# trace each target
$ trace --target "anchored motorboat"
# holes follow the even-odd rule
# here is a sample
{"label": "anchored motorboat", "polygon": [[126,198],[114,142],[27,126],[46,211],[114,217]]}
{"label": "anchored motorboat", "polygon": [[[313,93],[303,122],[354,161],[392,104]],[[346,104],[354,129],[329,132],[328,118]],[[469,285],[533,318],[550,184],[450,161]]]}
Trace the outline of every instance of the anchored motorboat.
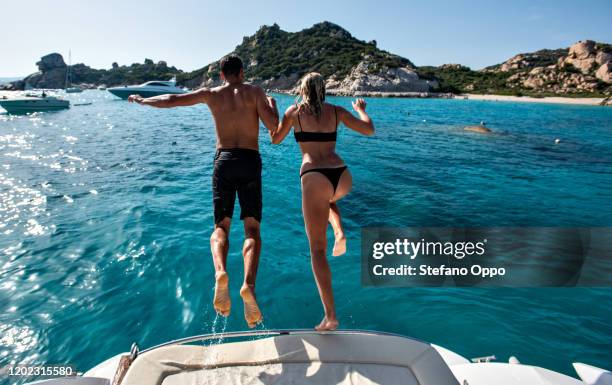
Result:
{"label": "anchored motorboat", "polygon": [[97,365],[77,378],[48,380],[36,383],[42,385],[110,385],[243,384],[351,384],[386,385],[395,384],[418,385],[532,385],[554,384],[559,385],[606,385],[612,376],[609,371],[582,364],[575,364],[578,371],[589,375],[584,381],[543,368],[521,364],[513,356],[508,363],[495,363],[492,356],[470,360],[442,347],[396,334],[358,330],[345,330],[326,332],[317,332],[310,330],[259,330],[257,331],[220,333],[191,337],[166,343],[140,351],[135,343],[129,353],[119,354]]}
{"label": "anchored motorboat", "polygon": [[49,95],[44,92],[40,94],[28,93],[23,96],[12,98],[5,96],[0,99],[0,106],[5,109],[9,113],[14,114],[44,111],[51,111],[69,108],[70,104],[69,101],[62,99],[58,97]]}
{"label": "anchored motorboat", "polygon": [[176,78],[173,78],[167,81],[149,81],[140,85],[126,86],[114,87],[106,89],[111,93],[123,99],[127,99],[131,95],[135,94],[144,97],[149,97],[167,94],[182,94],[188,91],[176,86]]}

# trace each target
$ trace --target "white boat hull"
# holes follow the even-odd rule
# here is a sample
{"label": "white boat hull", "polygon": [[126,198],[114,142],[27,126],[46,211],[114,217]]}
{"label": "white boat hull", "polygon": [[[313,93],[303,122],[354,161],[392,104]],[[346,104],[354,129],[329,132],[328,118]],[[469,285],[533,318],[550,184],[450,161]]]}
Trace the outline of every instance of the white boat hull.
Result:
{"label": "white boat hull", "polygon": [[70,104],[69,101],[50,97],[48,98],[28,98],[6,99],[0,99],[0,106],[6,110],[9,114],[19,114],[31,112],[36,112],[53,111],[70,108]]}
{"label": "white boat hull", "polygon": [[181,94],[186,93],[186,91],[180,90],[175,90],[161,89],[157,90],[151,89],[152,90],[144,89],[140,89],[136,87],[113,87],[106,90],[118,97],[122,99],[127,99],[131,95],[139,95],[145,98],[167,94]]}
{"label": "white boat hull", "polygon": [[116,87],[107,88],[108,91],[114,95],[122,99],[126,99],[131,95],[139,95],[144,98],[168,94],[182,94],[187,92],[187,91],[176,86],[176,80],[174,78],[168,81],[150,81],[140,85]]}

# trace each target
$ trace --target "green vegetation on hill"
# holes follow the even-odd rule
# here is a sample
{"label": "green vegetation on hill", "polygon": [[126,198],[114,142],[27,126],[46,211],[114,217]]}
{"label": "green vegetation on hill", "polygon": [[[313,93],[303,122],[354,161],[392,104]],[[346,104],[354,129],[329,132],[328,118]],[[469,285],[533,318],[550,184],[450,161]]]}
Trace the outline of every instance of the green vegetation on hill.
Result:
{"label": "green vegetation on hill", "polygon": [[73,83],[104,84],[108,86],[138,84],[152,80],[167,80],[183,72],[173,66],[169,67],[166,63],[162,61],[155,63],[149,59],[145,59],[144,63],[134,63],[128,66],[120,66],[113,62],[112,68],[108,70],[103,70],[93,69],[83,64],[77,64],[72,66],[72,73]]}
{"label": "green vegetation on hill", "polygon": [[462,66],[449,65],[437,67],[427,66],[420,67],[416,70],[420,77],[427,79],[438,79],[440,86],[439,92],[462,93],[472,92],[477,93],[497,93],[510,94],[505,85],[506,81],[511,74],[501,72],[497,73],[474,71],[468,67]]}
{"label": "green vegetation on hill", "polygon": [[[413,65],[408,59],[377,49],[375,41],[367,42],[356,39],[347,31],[339,26],[329,22],[322,22],[310,28],[294,33],[281,30],[277,24],[261,27],[254,35],[244,38],[241,44],[236,47],[234,52],[242,58],[246,65],[245,76],[250,80],[262,80],[294,75],[300,76],[311,71],[316,71],[327,77],[344,77],[360,62],[366,58],[371,64],[370,71],[377,71],[386,67],[393,68]],[[183,81],[194,78],[208,72],[212,65],[213,70],[208,76],[214,79],[218,78],[215,62],[203,68],[189,73],[181,74],[179,79]]]}

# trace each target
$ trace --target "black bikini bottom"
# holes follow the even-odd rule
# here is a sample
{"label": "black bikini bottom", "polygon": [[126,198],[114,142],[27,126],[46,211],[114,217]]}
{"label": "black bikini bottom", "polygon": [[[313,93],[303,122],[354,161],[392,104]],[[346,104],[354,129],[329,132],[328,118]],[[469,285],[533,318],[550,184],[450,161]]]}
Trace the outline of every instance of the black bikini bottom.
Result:
{"label": "black bikini bottom", "polygon": [[300,178],[306,174],[312,172],[317,172],[323,175],[329,180],[332,185],[335,192],[339,182],[340,178],[343,173],[347,168],[347,166],[340,166],[342,167],[328,168],[315,168],[304,171],[300,174]]}

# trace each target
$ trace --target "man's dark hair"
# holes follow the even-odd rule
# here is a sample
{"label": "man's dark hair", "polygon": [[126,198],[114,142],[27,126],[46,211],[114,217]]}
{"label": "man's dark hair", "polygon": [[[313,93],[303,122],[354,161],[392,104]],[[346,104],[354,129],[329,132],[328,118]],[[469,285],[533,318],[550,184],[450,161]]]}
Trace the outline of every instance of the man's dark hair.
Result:
{"label": "man's dark hair", "polygon": [[220,63],[221,72],[226,76],[238,76],[240,72],[243,68],[243,63],[241,59],[236,55],[231,54],[224,57],[220,60],[219,65]]}

